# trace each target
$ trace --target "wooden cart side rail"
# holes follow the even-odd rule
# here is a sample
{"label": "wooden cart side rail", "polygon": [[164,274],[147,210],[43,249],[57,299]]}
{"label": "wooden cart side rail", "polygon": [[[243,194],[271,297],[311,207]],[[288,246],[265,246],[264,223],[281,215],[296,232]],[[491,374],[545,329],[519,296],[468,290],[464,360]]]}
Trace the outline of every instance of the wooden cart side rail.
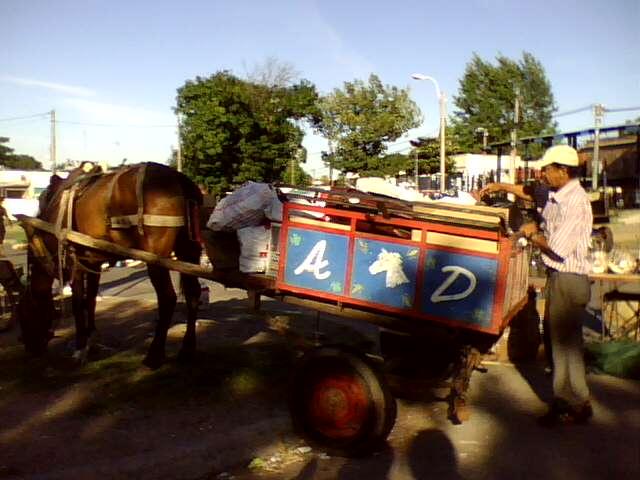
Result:
{"label": "wooden cart side rail", "polygon": [[290,222],[298,222],[294,212],[305,211],[319,212],[326,215],[378,223],[421,230],[436,231],[451,233],[478,238],[497,240],[500,235],[500,225],[493,223],[493,224],[473,222],[462,219],[455,219],[438,216],[431,216],[424,214],[402,211],[388,210],[387,213],[397,213],[398,216],[386,218],[382,215],[355,211],[341,210],[335,208],[312,205],[303,205],[287,202],[284,206],[283,223]]}

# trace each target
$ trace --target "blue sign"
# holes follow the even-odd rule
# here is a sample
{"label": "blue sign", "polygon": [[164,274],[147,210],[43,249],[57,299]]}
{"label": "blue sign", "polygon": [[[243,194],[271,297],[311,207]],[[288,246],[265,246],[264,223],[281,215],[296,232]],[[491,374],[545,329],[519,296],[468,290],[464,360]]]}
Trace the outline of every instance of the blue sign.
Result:
{"label": "blue sign", "polygon": [[348,236],[295,228],[289,228],[287,239],[287,250],[284,280],[289,285],[340,295],[344,294],[346,275],[346,267],[348,255]]}
{"label": "blue sign", "polygon": [[491,325],[498,265],[497,259],[493,259],[445,251],[428,250],[425,262],[423,289],[421,293],[421,309],[424,313],[446,318],[450,320],[486,327]]}
{"label": "blue sign", "polygon": [[356,238],[355,250],[354,254],[350,297],[398,308],[411,309],[414,303],[419,253],[419,248],[394,243]]}

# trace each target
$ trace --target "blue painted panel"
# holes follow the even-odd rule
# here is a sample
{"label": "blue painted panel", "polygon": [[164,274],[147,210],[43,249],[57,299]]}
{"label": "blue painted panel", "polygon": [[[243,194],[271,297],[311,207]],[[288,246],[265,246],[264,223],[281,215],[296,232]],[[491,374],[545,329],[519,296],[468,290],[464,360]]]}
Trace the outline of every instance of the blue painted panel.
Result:
{"label": "blue painted panel", "polygon": [[291,227],[288,231],[286,262],[284,276],[284,282],[290,285],[338,295],[342,295],[344,291],[348,253],[348,244],[349,240],[347,236],[301,229]]}
{"label": "blue painted panel", "polygon": [[492,317],[498,264],[497,259],[492,259],[465,254],[434,250],[429,250],[426,255],[423,288],[421,294],[421,309],[425,313],[442,317],[455,321],[486,327],[490,327]]}
{"label": "blue painted panel", "polygon": [[355,251],[354,255],[350,297],[398,308],[411,309],[414,303],[419,253],[419,248],[394,243],[363,239],[356,239]]}

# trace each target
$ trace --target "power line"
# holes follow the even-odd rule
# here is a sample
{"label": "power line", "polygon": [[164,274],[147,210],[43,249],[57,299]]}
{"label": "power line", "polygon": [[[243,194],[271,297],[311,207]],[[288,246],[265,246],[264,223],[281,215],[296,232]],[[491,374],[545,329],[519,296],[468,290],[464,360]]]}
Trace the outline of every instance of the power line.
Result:
{"label": "power line", "polygon": [[605,107],[605,112],[612,112],[612,113],[616,112],[635,111],[640,110],[640,106],[636,106],[638,107],[632,107],[618,108],[614,109],[608,108]]}
{"label": "power line", "polygon": [[573,114],[578,113],[584,111],[590,110],[592,109],[594,105],[592,104],[586,106],[569,111],[560,113],[558,113],[551,116],[555,117],[559,117]]}
{"label": "power line", "polygon": [[13,117],[4,118],[0,119],[0,122],[4,122],[20,120],[29,119],[38,117],[49,116],[50,112],[46,112],[44,113],[36,114],[27,116]]}
{"label": "power line", "polygon": [[[553,117],[559,117],[573,114],[578,113],[585,111],[591,110],[597,104],[593,104],[565,112],[554,114]],[[636,111],[640,110],[640,106],[633,107],[611,108],[604,107],[604,111],[607,113],[613,113],[631,111]]]}
{"label": "power line", "polygon": [[[61,124],[67,124],[85,126],[108,127],[144,128],[175,128],[176,124],[152,124],[148,125],[132,124],[114,124],[94,123],[60,120],[56,120],[56,123]],[[22,120],[41,117],[50,117],[50,112],[41,113],[25,116],[9,117],[0,119],[0,122],[5,122]]]}
{"label": "power line", "polygon": [[107,127],[115,127],[138,128],[175,128],[177,124],[158,124],[154,125],[124,124],[110,124],[94,123],[90,123],[70,121],[59,120],[55,123],[64,124],[77,125],[84,126]]}

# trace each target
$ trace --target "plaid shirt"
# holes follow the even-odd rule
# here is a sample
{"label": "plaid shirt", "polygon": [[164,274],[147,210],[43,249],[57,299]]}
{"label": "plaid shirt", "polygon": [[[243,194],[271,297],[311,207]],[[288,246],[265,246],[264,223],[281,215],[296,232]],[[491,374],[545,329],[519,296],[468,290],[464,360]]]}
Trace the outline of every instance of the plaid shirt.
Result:
{"label": "plaid shirt", "polygon": [[554,261],[543,254],[543,260],[546,265],[561,272],[584,274],[590,273],[592,268],[589,250],[593,219],[590,201],[586,193],[579,183],[578,179],[573,179],[556,192],[550,192],[550,197],[542,213],[545,224],[544,228],[546,238],[550,248],[565,259],[564,263]]}

